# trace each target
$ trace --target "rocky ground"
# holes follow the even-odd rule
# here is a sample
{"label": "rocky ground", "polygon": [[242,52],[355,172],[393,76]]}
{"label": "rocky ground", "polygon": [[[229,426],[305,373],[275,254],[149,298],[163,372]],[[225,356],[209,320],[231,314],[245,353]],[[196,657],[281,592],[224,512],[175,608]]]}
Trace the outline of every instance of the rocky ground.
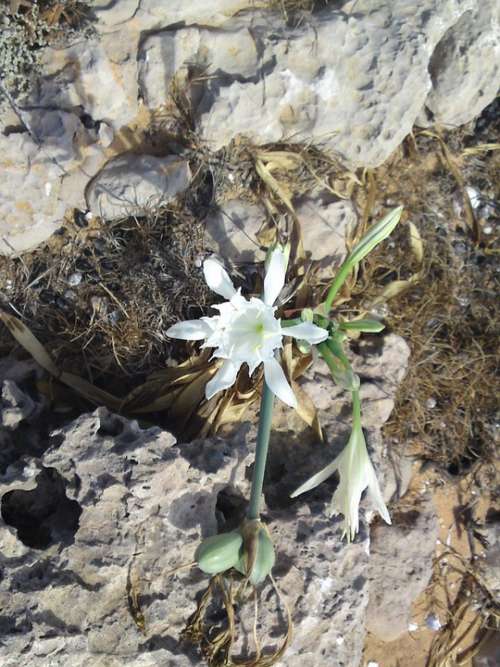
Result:
{"label": "rocky ground", "polygon": [[[265,249],[278,233],[293,240],[291,309],[317,303],[346,253],[368,224],[399,203],[405,206],[404,226],[365,265],[343,293],[338,315],[370,313],[386,322],[386,334],[352,339],[349,354],[362,382],[363,425],[394,524],[383,525],[364,504],[361,531],[352,545],[341,541],[340,519],[324,515],[337,481],[333,478],[306,496],[290,501],[289,492],[341,450],[349,434],[349,402],[318,361],[295,378],[306,408],[300,416],[282,408],[276,411],[263,513],[278,552],[273,578],[258,591],[256,633],[266,651],[278,650],[287,633],[287,607],[295,630],[279,666],[398,667],[487,667],[497,663],[499,611],[497,418],[496,413],[497,328],[498,108],[500,33],[497,2],[469,0],[426,0],[420,3],[310,0],[116,1],[69,2],[15,2],[1,11],[0,66],[0,305],[3,313],[19,317],[44,347],[17,344],[0,323],[0,661],[2,665],[117,667],[124,665],[202,665],[202,655],[180,635],[207,585],[207,578],[190,564],[200,538],[237,526],[248,497],[256,431],[258,382],[243,378],[238,393],[221,402],[203,403],[206,361],[189,374],[175,369],[195,348],[172,344],[164,332],[176,320],[206,313],[211,302],[199,268],[208,251],[220,255],[246,291],[257,290]],[[235,653],[241,660],[255,654],[255,598],[248,594],[239,601]],[[206,612],[208,624],[222,623],[218,596]],[[324,431],[320,444],[310,402]]]}

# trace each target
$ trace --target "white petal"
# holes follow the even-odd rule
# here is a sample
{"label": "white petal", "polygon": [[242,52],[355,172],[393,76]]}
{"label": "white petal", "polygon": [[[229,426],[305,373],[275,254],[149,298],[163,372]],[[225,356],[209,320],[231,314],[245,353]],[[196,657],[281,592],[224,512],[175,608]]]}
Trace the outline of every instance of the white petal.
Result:
{"label": "white petal", "polygon": [[230,278],[227,272],[221,264],[215,260],[210,258],[205,260],[203,266],[205,280],[210,289],[229,300],[237,293]]}
{"label": "white petal", "polygon": [[281,400],[292,408],[297,408],[297,402],[294,394],[287,380],[284,372],[280,364],[275,358],[272,357],[264,360],[264,375],[266,383],[274,394]]}
{"label": "white petal", "polygon": [[272,252],[268,266],[264,282],[264,303],[268,305],[273,305],[281,291],[285,283],[285,279],[287,263],[285,254],[281,251],[277,249]]}
{"label": "white petal", "polygon": [[176,323],[167,330],[166,335],[173,338],[178,338],[184,340],[201,340],[207,338],[212,333],[212,329],[207,322],[202,319],[196,320],[189,320]]}
{"label": "white petal", "polygon": [[286,336],[290,336],[297,339],[306,341],[311,344],[317,344],[327,339],[329,334],[326,330],[309,322],[303,322],[297,325],[282,328],[282,334]]}
{"label": "white petal", "polygon": [[296,497],[301,494],[305,492],[309,491],[315,488],[320,484],[327,479],[336,471],[338,466],[337,459],[336,459],[310,478],[294,491],[290,496],[292,498]]}
{"label": "white petal", "polygon": [[372,465],[370,464],[371,469],[369,475],[368,494],[374,507],[385,521],[389,524],[391,524],[391,519],[382,495],[376,475]]}
{"label": "white petal", "polygon": [[231,386],[235,382],[239,367],[230,360],[226,360],[214,376],[207,384],[205,390],[205,395],[207,400],[209,399],[217,393],[226,389]]}

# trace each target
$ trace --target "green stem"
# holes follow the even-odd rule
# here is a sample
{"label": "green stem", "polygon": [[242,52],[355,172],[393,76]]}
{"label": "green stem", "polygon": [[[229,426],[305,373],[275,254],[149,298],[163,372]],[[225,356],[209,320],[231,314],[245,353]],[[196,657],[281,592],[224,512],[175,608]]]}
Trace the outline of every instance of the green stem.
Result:
{"label": "green stem", "polygon": [[353,418],[353,428],[361,428],[361,404],[360,399],[359,390],[353,390],[352,393]]}
{"label": "green stem", "polygon": [[324,306],[326,316],[330,312],[333,302],[336,296],[352,269],[353,265],[348,259],[342,265],[331,286],[329,289]]}
{"label": "green stem", "polygon": [[316,345],[316,347],[327,364],[330,370],[335,377],[338,373],[339,369],[339,359],[333,354],[328,345],[326,340]]}
{"label": "green stem", "polygon": [[257,442],[251,492],[250,502],[247,514],[248,519],[253,520],[258,520],[260,516],[260,508],[262,493],[272,422],[272,416],[274,400],[274,395],[264,380],[263,394],[262,394]]}

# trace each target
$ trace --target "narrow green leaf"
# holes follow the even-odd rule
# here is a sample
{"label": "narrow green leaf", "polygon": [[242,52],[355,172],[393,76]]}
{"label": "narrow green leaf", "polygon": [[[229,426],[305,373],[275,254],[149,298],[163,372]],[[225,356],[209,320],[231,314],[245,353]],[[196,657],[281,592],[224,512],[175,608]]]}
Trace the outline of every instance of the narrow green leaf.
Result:
{"label": "narrow green leaf", "polygon": [[360,319],[347,322],[343,322],[339,324],[340,329],[347,330],[351,330],[369,333],[378,333],[382,331],[385,327],[385,325],[379,321],[375,320],[365,319]]}
{"label": "narrow green leaf", "polygon": [[355,247],[343,263],[330,288],[325,303],[325,313],[329,312],[336,296],[352,269],[383,240],[389,236],[399,222],[403,209],[402,205],[391,211],[380,221],[371,227],[367,233]]}

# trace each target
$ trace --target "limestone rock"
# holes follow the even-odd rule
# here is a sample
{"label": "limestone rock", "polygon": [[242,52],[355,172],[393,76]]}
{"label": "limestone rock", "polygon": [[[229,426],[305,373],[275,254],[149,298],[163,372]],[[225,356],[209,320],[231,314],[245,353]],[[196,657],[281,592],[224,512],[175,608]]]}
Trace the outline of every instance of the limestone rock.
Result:
{"label": "limestone rock", "polygon": [[160,158],[149,155],[138,155],[127,153],[110,160],[90,183],[86,192],[87,204],[92,213],[107,220],[112,220],[129,215],[143,215],[149,210],[162,203],[170,201],[178,194],[183,192],[190,183],[191,175],[188,162],[175,156]]}
{"label": "limestone rock", "polygon": [[99,39],[83,40],[62,49],[46,48],[43,53],[42,65],[44,74],[38,82],[35,90],[27,102],[38,107],[72,110],[79,107],[94,121],[104,121],[116,130],[129,123],[138,113],[137,75],[136,57],[137,39],[126,34],[120,37],[103,35]]}
{"label": "limestone rock", "polygon": [[156,29],[177,23],[183,22],[187,24],[198,23],[204,25],[219,25],[242,9],[246,9],[254,4],[254,0],[215,0],[208,2],[201,0],[170,0],[164,3],[156,0],[90,0],[97,22],[96,28],[100,31],[114,31],[123,27],[137,32]]}
{"label": "limestone rock", "polygon": [[488,514],[485,528],[486,538],[488,545],[484,559],[478,560],[478,565],[480,569],[483,581],[494,599],[500,603],[500,523],[497,516],[495,521],[488,521]]}
{"label": "limestone rock", "polygon": [[369,570],[370,594],[366,620],[366,628],[383,641],[391,642],[407,631],[411,606],[414,601],[425,588],[432,574],[432,564],[439,527],[437,517],[432,504],[422,505],[420,513],[414,512],[393,517],[393,526],[377,525],[372,529],[371,537]]}
{"label": "limestone rock", "polygon": [[29,395],[25,394],[12,380],[4,380],[1,389],[0,405],[1,425],[10,428],[15,427],[25,419],[30,417],[35,410],[35,404]]}
{"label": "limestone rock", "polygon": [[[205,83],[196,111],[199,132],[213,149],[220,148],[238,134],[244,134],[257,144],[287,140],[294,142],[315,142],[334,148],[351,165],[376,166],[384,161],[409,132],[424,104],[431,85],[428,69],[432,53],[443,36],[465,12],[476,5],[470,0],[427,0],[409,11],[405,0],[373,7],[373,2],[363,0],[351,8],[348,2],[341,12],[326,9],[295,28],[286,25],[279,14],[264,12],[246,13],[226,21],[220,29],[194,27],[165,30],[144,40],[139,56],[140,68],[146,67],[148,75],[141,80],[145,99],[154,100],[159,88],[161,100],[173,74],[171,59],[156,59],[157,66],[146,64],[146,55],[153,43],[157,52],[165,54],[175,53],[175,71],[202,66]],[[216,39],[221,40],[224,32],[224,58],[222,64],[206,45]],[[237,76],[238,62],[245,65]],[[257,65],[252,68],[256,51],[258,55]],[[244,38],[249,29],[252,40]]]}
{"label": "limestone rock", "polygon": [[226,201],[219,209],[210,213],[205,220],[206,235],[208,244],[222,257],[235,261],[252,262],[264,260],[265,254],[259,247],[257,235],[266,218],[265,210],[261,206],[237,199]]}
{"label": "limestone rock", "polygon": [[[0,254],[13,254],[34,248],[49,237],[62,223],[66,210],[72,207],[82,207],[84,202],[83,195],[87,180],[104,162],[105,158],[95,133],[87,129],[76,114],[58,110],[34,109],[23,114],[23,119],[30,131],[24,131],[0,134],[0,168],[3,176],[0,185]],[[75,183],[75,174],[79,175]]]}
{"label": "limestone rock", "polygon": [[[34,666],[93,665],[193,665],[188,648],[178,644],[179,632],[194,609],[196,596],[208,583],[199,571],[171,576],[170,570],[190,560],[201,537],[215,533],[217,493],[228,488],[247,495],[250,487],[245,474],[254,448],[244,429],[228,442],[220,440],[175,447],[173,437],[155,428],[146,430],[102,410],[82,417],[62,431],[63,442],[46,453],[37,476],[2,488],[2,516],[15,527],[0,529],[1,559],[16,556],[16,565],[6,565],[0,588],[0,599],[7,619],[0,656],[9,667],[22,657]],[[291,508],[267,508],[266,517],[280,556],[276,568],[280,587],[295,613],[295,641],[285,660],[287,667],[318,665],[319,655],[345,667],[358,665],[362,647],[361,625],[368,594],[363,575],[366,565],[366,535],[350,547],[340,542],[335,523],[324,518],[321,501],[310,499]],[[138,586],[146,625],[145,636],[135,627],[125,598],[131,580]],[[266,629],[282,630],[274,600],[262,610],[262,623]],[[34,546],[21,546],[14,534],[36,541]],[[344,638],[346,646],[336,644],[338,637]],[[33,526],[29,538],[24,529]]]}
{"label": "limestone rock", "polygon": [[310,254],[312,260],[318,263],[319,275],[323,277],[333,277],[334,271],[341,263],[346,254],[346,247],[345,243],[348,233],[354,229],[357,222],[357,216],[350,201],[324,202],[320,199],[307,198],[297,205],[296,211],[301,227],[305,251]]}
{"label": "limestone rock", "polygon": [[257,45],[250,31],[239,21],[232,30],[215,30],[201,29],[196,27],[162,32],[148,36],[142,43],[139,53],[139,84],[145,103],[152,108],[159,107],[167,101],[171,84],[175,75],[187,72],[188,67],[203,73],[208,69],[212,72],[219,72],[225,76],[231,76],[240,78],[252,76],[256,71],[258,63]]}
{"label": "limestone rock", "polygon": [[[184,666],[203,663],[189,647],[178,642],[179,635],[208,579],[196,569],[172,573],[172,569],[190,561],[201,537],[236,527],[250,489],[249,470],[252,464],[256,437],[256,423],[244,423],[229,437],[177,445],[171,435],[157,428],[145,428],[100,408],[54,433],[47,450],[35,458],[20,449],[18,458],[0,478],[1,513],[4,523],[0,523],[0,604],[3,610],[0,662],[8,667],[22,663],[40,667],[63,667]],[[293,615],[294,639],[279,667],[316,667],[321,664],[360,667],[364,637],[364,622],[368,597],[368,534],[363,519],[357,540],[350,545],[340,540],[340,517],[328,519],[323,512],[336,485],[333,478],[303,497],[291,500],[288,494],[313,471],[322,466],[345,444],[347,398],[322,390],[320,407],[329,446],[320,446],[291,411],[276,414],[265,486],[263,514],[278,552],[274,574]],[[278,601],[268,582],[261,594],[260,631],[277,642],[284,629]],[[132,586],[136,590],[145,622],[144,634],[134,624],[127,601]],[[378,448],[380,423],[368,430],[373,447]],[[304,381],[308,392],[320,384],[314,372]],[[247,618],[253,619],[253,600],[243,608]],[[401,362],[378,372],[393,376]],[[383,345],[394,346],[398,337],[387,337]],[[243,631],[250,638],[252,622],[246,622]],[[341,415],[339,419],[329,412],[335,407]],[[380,354],[381,364],[392,356]],[[368,415],[371,409],[368,401],[363,414]]]}
{"label": "limestone rock", "polygon": [[474,119],[495,97],[500,86],[500,6],[496,0],[487,0],[477,5],[474,9],[463,14],[459,21],[448,30],[435,49],[430,64],[432,87],[426,101],[427,119],[423,114],[419,119],[420,124],[427,125],[433,122],[454,127],[464,124]]}
{"label": "limestone rock", "polygon": [[[347,201],[325,202],[320,199],[306,198],[296,204],[295,209],[301,226],[305,251],[317,267],[319,277],[331,277],[335,267],[340,264],[346,253],[345,239],[348,231],[356,225],[357,217],[351,203]],[[246,261],[250,262],[261,261],[265,258],[264,252],[259,249],[257,236],[267,216],[264,207],[238,199],[234,199],[224,203],[221,207],[208,215],[205,221],[207,241],[220,256],[229,258],[234,261]]]}

